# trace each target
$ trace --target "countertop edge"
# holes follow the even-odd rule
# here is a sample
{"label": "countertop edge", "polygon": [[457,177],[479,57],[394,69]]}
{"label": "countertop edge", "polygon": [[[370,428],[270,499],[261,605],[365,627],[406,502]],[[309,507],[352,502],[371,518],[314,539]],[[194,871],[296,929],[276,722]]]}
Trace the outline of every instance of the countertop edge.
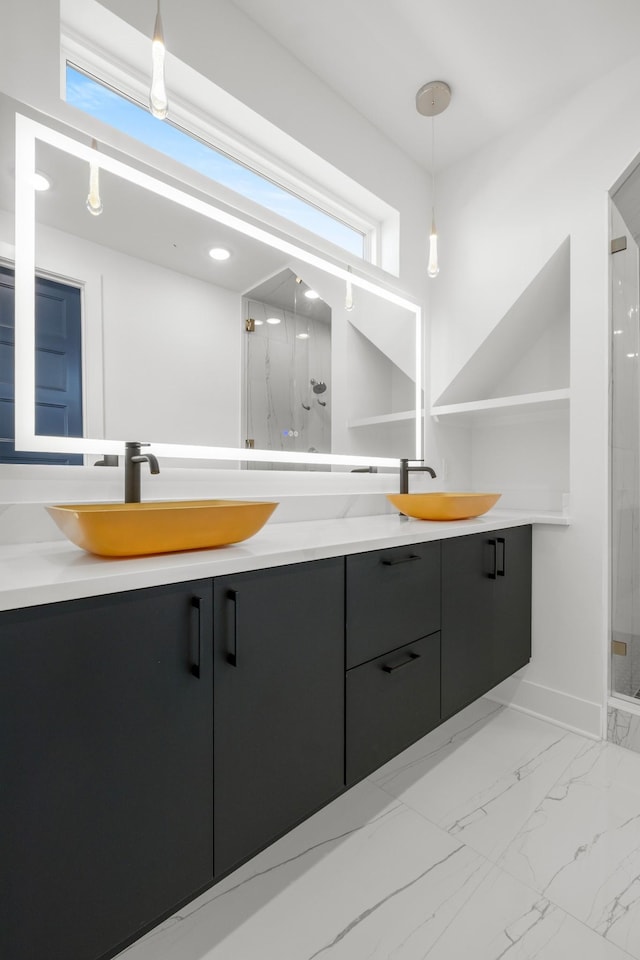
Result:
{"label": "countertop edge", "polygon": [[208,550],[123,559],[107,559],[93,556],[65,541],[0,546],[0,610],[8,610],[207,578],[400,546],[531,524],[569,524],[567,516],[494,509],[484,516],[469,520],[446,522],[407,520],[395,515],[387,515],[267,524],[255,537],[238,545]]}

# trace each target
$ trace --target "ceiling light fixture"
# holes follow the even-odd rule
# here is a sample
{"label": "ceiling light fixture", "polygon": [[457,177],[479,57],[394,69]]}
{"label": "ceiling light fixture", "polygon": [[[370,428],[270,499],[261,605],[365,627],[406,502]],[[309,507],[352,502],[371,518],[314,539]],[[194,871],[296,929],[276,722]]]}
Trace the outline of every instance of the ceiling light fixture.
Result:
{"label": "ceiling light fixture", "polygon": [[431,81],[421,86],[416,95],[416,108],[421,115],[432,117],[431,142],[431,160],[432,210],[429,246],[429,256],[427,273],[430,278],[438,277],[439,268],[437,244],[438,238],[435,220],[435,125],[434,117],[446,110],[451,100],[451,90],[448,84],[442,81]]}
{"label": "ceiling light fixture", "polygon": [[273,325],[277,325],[281,323],[281,319],[277,317],[268,317],[266,321],[267,323],[268,324]]}
{"label": "ceiling light fixture", "polygon": [[217,261],[225,261],[229,259],[231,255],[230,251],[224,248],[213,248],[209,250],[209,256],[213,259]]}
{"label": "ceiling light fixture", "polygon": [[49,190],[51,185],[49,180],[43,173],[36,172],[33,177],[33,187],[35,191],[41,192]]}
{"label": "ceiling light fixture", "polygon": [[296,333],[296,338],[301,340],[305,340],[309,339],[310,335],[310,334],[306,332],[302,332],[297,334]]}
{"label": "ceiling light fixture", "polygon": [[[103,211],[103,206],[100,194],[99,173],[99,164],[95,161],[91,159],[89,167],[89,191],[86,202],[87,210],[94,216],[99,216]],[[91,144],[91,148],[97,152],[97,141],[92,139]]]}
{"label": "ceiling light fixture", "polygon": [[320,295],[314,290],[310,289],[305,291],[305,297],[312,300],[317,299],[318,299]]}
{"label": "ceiling light fixture", "polygon": [[157,1],[157,12],[152,39],[152,73],[149,103],[151,114],[158,119],[164,120],[168,113],[168,101],[165,82],[165,59],[166,51],[160,7],[160,0]]}

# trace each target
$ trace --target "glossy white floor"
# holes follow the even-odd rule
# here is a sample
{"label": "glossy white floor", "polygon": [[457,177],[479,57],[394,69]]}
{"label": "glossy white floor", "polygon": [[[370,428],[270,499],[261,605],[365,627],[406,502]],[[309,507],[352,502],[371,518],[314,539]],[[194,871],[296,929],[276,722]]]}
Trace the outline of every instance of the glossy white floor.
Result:
{"label": "glossy white floor", "polygon": [[127,960],[312,960],[323,955],[334,960],[499,960],[567,960],[620,960],[640,957],[640,755],[606,742],[595,742],[483,699],[464,711],[251,861],[122,954]]}

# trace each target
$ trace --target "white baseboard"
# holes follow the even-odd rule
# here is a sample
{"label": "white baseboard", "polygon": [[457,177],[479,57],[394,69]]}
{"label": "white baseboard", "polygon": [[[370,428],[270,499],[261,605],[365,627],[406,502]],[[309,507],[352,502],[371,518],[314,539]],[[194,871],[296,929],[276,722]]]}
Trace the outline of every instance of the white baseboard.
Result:
{"label": "white baseboard", "polygon": [[603,739],[603,705],[585,700],[557,690],[531,682],[517,676],[512,676],[484,695],[489,699],[561,726],[574,732],[593,739]]}

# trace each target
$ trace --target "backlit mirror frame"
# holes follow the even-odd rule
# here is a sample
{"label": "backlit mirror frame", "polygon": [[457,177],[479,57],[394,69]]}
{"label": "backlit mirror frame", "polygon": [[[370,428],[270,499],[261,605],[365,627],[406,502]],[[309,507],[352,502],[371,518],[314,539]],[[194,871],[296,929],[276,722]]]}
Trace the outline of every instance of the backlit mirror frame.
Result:
{"label": "backlit mirror frame", "polygon": [[[154,193],[339,278],[409,311],[415,317],[415,393],[416,409],[415,449],[406,453],[420,459],[422,455],[422,312],[420,306],[393,292],[279,236],[240,218],[117,159],[88,146],[21,114],[16,114],[15,291],[15,423],[16,450],[97,455],[122,454],[126,440],[144,440],[144,437],[128,437],[118,440],[35,435],[35,242],[36,234],[34,177],[36,170],[36,141],[42,141],[83,161],[96,163],[99,167]],[[398,467],[399,459],[356,455],[313,453],[162,443],[153,442],[152,449],[157,456],[186,459],[263,462],[312,465]]]}

